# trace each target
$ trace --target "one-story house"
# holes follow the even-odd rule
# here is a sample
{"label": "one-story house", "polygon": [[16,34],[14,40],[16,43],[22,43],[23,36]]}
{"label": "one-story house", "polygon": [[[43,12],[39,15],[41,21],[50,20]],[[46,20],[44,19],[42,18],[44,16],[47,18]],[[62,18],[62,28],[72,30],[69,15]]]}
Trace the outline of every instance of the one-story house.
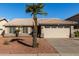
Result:
{"label": "one-story house", "polygon": [[[61,19],[55,18],[39,18],[38,21],[38,32],[42,33],[41,34],[40,36],[46,38],[68,38],[72,37],[73,31],[73,27],[76,23],[77,22],[70,21],[66,21]],[[19,34],[22,35],[27,35],[31,33],[32,32],[32,28],[34,24],[34,22],[32,18],[15,18],[17,19],[13,19],[13,20],[9,22],[4,25],[5,27],[5,34],[10,35],[14,35],[14,31],[18,28],[20,30]]]}

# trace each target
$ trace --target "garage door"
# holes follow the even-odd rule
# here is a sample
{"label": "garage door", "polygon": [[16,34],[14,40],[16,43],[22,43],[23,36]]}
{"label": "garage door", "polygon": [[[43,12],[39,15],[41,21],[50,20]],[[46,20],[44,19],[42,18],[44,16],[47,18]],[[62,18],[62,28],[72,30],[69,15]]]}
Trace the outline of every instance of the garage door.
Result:
{"label": "garage door", "polygon": [[43,29],[44,37],[45,38],[69,38],[70,29],[68,28],[45,28]]}

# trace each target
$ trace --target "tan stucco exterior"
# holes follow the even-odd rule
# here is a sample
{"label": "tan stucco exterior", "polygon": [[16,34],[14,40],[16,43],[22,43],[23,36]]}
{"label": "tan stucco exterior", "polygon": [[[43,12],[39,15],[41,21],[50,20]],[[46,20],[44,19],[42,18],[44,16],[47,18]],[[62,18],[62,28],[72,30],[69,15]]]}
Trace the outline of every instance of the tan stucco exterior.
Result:
{"label": "tan stucco exterior", "polygon": [[4,20],[2,21],[0,21],[0,35],[4,29],[5,31],[5,27],[4,24],[6,24],[8,22]]}
{"label": "tan stucco exterior", "polygon": [[[28,35],[32,32],[32,28],[31,27],[27,27],[28,31],[28,33],[23,33],[23,28],[21,27],[18,29],[20,30],[19,34],[22,35]],[[14,35],[12,36],[16,35],[14,33],[10,33],[10,27],[5,27],[5,35]],[[18,27],[17,25],[16,30]]]}

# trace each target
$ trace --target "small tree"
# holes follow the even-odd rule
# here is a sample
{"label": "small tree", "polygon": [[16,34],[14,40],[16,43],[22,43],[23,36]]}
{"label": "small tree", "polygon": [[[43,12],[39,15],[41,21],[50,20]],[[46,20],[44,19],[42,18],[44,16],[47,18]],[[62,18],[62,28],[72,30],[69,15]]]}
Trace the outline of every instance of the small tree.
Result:
{"label": "small tree", "polygon": [[4,37],[5,33],[5,30],[2,30],[4,31],[0,34]]}
{"label": "small tree", "polygon": [[47,13],[43,11],[44,5],[45,4],[39,3],[34,3],[32,4],[28,4],[26,7],[26,13],[30,13],[32,15],[34,22],[34,29],[33,36],[34,34],[33,39],[33,47],[37,47],[37,17],[38,13],[40,15],[47,15]]}
{"label": "small tree", "polygon": [[17,29],[15,31],[16,38],[17,37],[19,36],[19,31],[21,30]]}

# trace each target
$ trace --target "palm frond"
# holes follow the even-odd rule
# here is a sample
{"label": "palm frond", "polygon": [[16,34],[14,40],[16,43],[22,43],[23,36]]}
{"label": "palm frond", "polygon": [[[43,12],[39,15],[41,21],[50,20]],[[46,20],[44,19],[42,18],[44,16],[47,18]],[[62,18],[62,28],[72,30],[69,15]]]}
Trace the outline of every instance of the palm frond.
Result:
{"label": "palm frond", "polygon": [[38,4],[34,3],[32,4],[27,4],[26,7],[26,11],[27,13],[31,13],[31,15],[37,15],[38,14],[43,15],[47,15],[47,13],[43,11],[44,5],[43,3],[36,3]]}
{"label": "palm frond", "polygon": [[38,2],[37,7],[41,9],[42,7],[43,9],[45,5],[43,3],[39,3]]}
{"label": "palm frond", "polygon": [[38,14],[42,15],[46,15],[45,16],[49,13],[43,12],[38,12]]}
{"label": "palm frond", "polygon": [[28,13],[33,11],[33,5],[31,4],[27,4],[26,7],[25,11]]}

